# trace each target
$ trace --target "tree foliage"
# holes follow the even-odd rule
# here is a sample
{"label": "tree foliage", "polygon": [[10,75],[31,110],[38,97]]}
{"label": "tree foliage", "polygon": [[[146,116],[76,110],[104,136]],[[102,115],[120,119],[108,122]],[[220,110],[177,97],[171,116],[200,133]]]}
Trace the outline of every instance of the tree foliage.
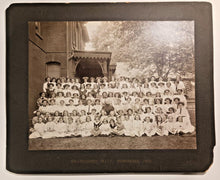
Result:
{"label": "tree foliage", "polygon": [[194,25],[192,21],[122,21],[108,21],[100,24],[96,31],[91,38],[91,42],[94,48],[99,51],[112,51],[112,63],[121,62],[125,62],[129,63],[129,69],[137,69],[144,75],[155,75],[167,77],[169,75],[179,73],[183,75],[188,74],[194,74]]}

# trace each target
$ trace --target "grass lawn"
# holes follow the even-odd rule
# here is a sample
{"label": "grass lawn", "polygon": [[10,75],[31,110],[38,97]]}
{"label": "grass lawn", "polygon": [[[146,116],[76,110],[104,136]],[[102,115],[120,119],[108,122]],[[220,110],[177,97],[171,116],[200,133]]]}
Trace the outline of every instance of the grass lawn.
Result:
{"label": "grass lawn", "polygon": [[196,149],[196,135],[185,136],[173,135],[168,136],[157,136],[149,137],[145,136],[139,137],[123,137],[119,136],[109,137],[80,137],[62,138],[40,139],[29,139],[29,150],[64,150],[97,149]]}

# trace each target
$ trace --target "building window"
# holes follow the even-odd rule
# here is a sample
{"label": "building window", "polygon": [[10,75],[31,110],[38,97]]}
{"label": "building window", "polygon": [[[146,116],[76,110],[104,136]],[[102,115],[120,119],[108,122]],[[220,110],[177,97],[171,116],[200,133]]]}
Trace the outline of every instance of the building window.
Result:
{"label": "building window", "polygon": [[46,64],[46,73],[48,77],[52,77],[59,78],[61,73],[61,64],[58,62],[49,62],[47,63]]}
{"label": "building window", "polygon": [[41,33],[42,29],[41,31],[41,26],[40,22],[35,22],[35,33],[40,39],[44,39],[42,37],[42,31]]}

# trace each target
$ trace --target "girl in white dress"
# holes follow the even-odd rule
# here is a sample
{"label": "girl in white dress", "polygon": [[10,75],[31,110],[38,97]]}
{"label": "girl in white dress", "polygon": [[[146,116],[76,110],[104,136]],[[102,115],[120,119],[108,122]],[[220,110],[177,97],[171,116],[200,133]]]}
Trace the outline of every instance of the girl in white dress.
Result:
{"label": "girl in white dress", "polygon": [[44,139],[56,137],[55,130],[56,123],[54,122],[52,117],[50,117],[52,116],[48,117],[48,120],[46,124],[45,125],[45,132],[43,134],[42,138]]}
{"label": "girl in white dress", "polygon": [[42,118],[40,117],[39,116],[38,121],[35,122],[33,129],[31,129],[32,132],[29,137],[31,139],[35,138],[39,138],[43,136],[45,131],[45,123],[44,123]]}
{"label": "girl in white dress", "polygon": [[66,136],[68,131],[67,126],[67,124],[63,122],[63,118],[60,118],[54,129],[55,129],[55,136],[58,137],[65,137]]}
{"label": "girl in white dress", "polygon": [[61,118],[59,115],[59,111],[55,111],[54,114],[54,119],[53,119],[56,125],[58,123],[60,118]]}
{"label": "girl in white dress", "polygon": [[93,123],[93,122],[90,116],[87,116],[86,118],[86,122],[83,124],[85,124],[84,129],[81,134],[83,138],[84,137],[87,137],[92,135],[92,131],[94,126]]}
{"label": "girl in white dress", "polygon": [[142,126],[142,122],[140,116],[136,114],[135,116],[134,114],[133,128],[133,129],[135,136],[140,137],[143,135]]}
{"label": "girl in white dress", "polygon": [[169,108],[173,107],[172,100],[170,98],[167,98],[163,101],[165,101],[163,107],[164,112],[167,113],[169,112]]}
{"label": "girl in white dress", "polygon": [[166,130],[165,122],[161,116],[160,115],[156,115],[155,117],[157,124],[156,134],[160,136],[168,136],[169,133],[167,129]]}
{"label": "girl in white dress", "polygon": [[96,116],[94,121],[93,126],[92,134],[93,136],[97,136],[101,134],[100,127],[102,123],[101,124],[100,117],[98,116]]}
{"label": "girl in white dress", "polygon": [[97,113],[100,113],[102,109],[102,106],[100,102],[100,99],[95,99],[95,103],[94,108],[95,108]]}
{"label": "girl in white dress", "polygon": [[[57,96],[56,97],[56,104],[59,105],[60,105],[60,101],[63,100],[64,100],[64,94],[63,92],[58,92]],[[64,102],[65,102],[66,101],[64,101]]]}
{"label": "girl in white dress", "polygon": [[130,118],[127,114],[126,116],[125,114],[123,123],[124,127],[124,133],[122,133],[126,136],[130,136],[134,137],[135,135],[133,128],[133,116],[131,117]]}
{"label": "girl in white dress", "polygon": [[74,94],[77,94],[79,97],[80,94],[78,89],[76,85],[73,85],[71,89],[72,89],[71,92],[74,97]]}
{"label": "girl in white dress", "polygon": [[177,92],[174,96],[174,98],[179,98],[181,102],[184,102],[184,106],[187,107],[187,101],[185,96],[182,90],[183,89],[177,89]]}
{"label": "girl in white dress", "polygon": [[73,99],[72,97],[73,103],[74,106],[78,106],[79,104],[79,97],[77,93],[73,93]]}
{"label": "girl in white dress", "polygon": [[51,79],[49,78],[51,77],[47,77],[46,76],[45,81],[43,85],[43,92],[47,92],[46,91],[48,87],[48,83],[49,84]]}
{"label": "girl in white dress", "polygon": [[61,113],[63,113],[64,110],[66,110],[65,101],[64,100],[60,100],[60,103],[58,107],[58,111]]}
{"label": "girl in white dress", "polygon": [[111,129],[107,119],[105,119],[102,123],[100,127],[100,134],[106,136],[107,136],[111,133]]}
{"label": "girl in white dress", "polygon": [[150,137],[156,134],[157,130],[157,126],[156,122],[152,120],[150,116],[146,116],[143,121],[143,134],[145,134]]}
{"label": "girl in white dress", "polygon": [[174,136],[177,132],[177,130],[178,130],[176,121],[175,116],[174,117],[171,113],[170,115],[168,115],[166,124],[165,125],[165,126],[169,133],[173,134]]}
{"label": "girl in white dress", "polygon": [[153,107],[154,103],[154,99],[152,93],[150,91],[146,93],[146,97],[144,98],[148,99],[149,103],[149,105],[152,105]]}
{"label": "girl in white dress", "polygon": [[157,122],[155,120],[155,116],[152,112],[152,108],[151,107],[147,107],[145,110],[145,115],[144,119],[147,117],[151,118],[149,119],[153,121],[151,122]]}
{"label": "girl in white dress", "polygon": [[179,124],[183,127],[177,132],[190,133],[194,132],[195,128],[191,123],[190,118],[188,111],[184,106],[184,103],[183,102],[179,102],[177,111],[176,112],[177,119],[180,119],[178,120]]}

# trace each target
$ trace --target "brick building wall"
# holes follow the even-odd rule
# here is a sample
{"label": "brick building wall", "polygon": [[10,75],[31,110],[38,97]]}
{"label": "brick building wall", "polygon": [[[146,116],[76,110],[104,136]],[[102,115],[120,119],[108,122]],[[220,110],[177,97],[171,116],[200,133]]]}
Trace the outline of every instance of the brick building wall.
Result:
{"label": "brick building wall", "polygon": [[64,21],[56,22],[41,22],[29,22],[29,37],[28,41],[29,47],[29,77],[28,75],[29,81],[29,119],[33,118],[33,111],[36,110],[36,102],[40,92],[42,92],[44,80],[47,75],[47,65],[51,62],[55,62],[59,64],[60,70],[60,76],[68,76],[68,55],[74,51],[72,50],[84,50],[85,42],[88,41],[88,34],[83,22],[68,22]]}

